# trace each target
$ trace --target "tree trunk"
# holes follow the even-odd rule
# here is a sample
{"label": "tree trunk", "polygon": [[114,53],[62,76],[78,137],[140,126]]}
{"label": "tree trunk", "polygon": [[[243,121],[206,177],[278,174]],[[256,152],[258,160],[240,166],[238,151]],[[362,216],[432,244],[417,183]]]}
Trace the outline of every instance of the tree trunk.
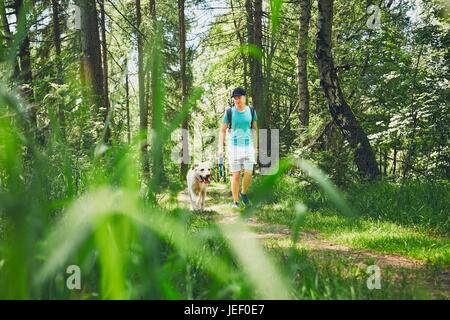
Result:
{"label": "tree trunk", "polygon": [[353,151],[356,165],[362,177],[369,180],[373,180],[379,177],[380,174],[374,154],[366,134],[358,122],[349,106],[346,102],[340,86],[336,71],[334,67],[332,52],[332,34],[333,12],[333,0],[318,0],[318,29],[316,43],[316,57],[320,83],[323,89],[328,106],[330,112],[334,122],[348,142]]}
{"label": "tree trunk", "polygon": [[78,4],[80,8],[81,16],[81,44],[82,50],[81,73],[81,77],[84,81],[84,85],[87,90],[87,95],[86,99],[88,103],[94,107],[94,116],[98,122],[104,122],[107,116],[107,110],[104,101],[105,94],[104,91],[104,78],[102,66],[100,43],[96,4],[94,0],[79,0]]}
{"label": "tree trunk", "polygon": [[[31,66],[30,47],[30,41],[29,37],[27,33],[20,45],[19,50],[19,66],[20,70],[18,74],[18,78],[16,79],[22,87],[21,89],[21,93],[26,99],[30,105],[28,112],[28,116],[31,126],[31,130],[36,130],[37,126],[37,114],[35,105],[33,105],[33,89],[32,84],[33,78]],[[22,0],[14,0],[14,7],[16,15],[16,21],[19,21],[19,15],[21,10],[25,8],[24,1]]]}
{"label": "tree trunk", "polygon": [[151,86],[152,120],[152,128],[156,134],[152,142],[152,183],[155,188],[155,191],[159,191],[159,187],[165,179],[164,170],[163,145],[161,140],[159,137],[163,130],[163,109],[162,92],[160,84],[162,81],[161,50],[161,31],[158,27],[156,15],[156,4],[155,0],[149,0],[149,8],[152,25],[153,41],[153,49],[150,86]]}
{"label": "tree trunk", "polygon": [[385,149],[383,155],[383,166],[384,176],[387,176],[387,172],[388,160],[388,151],[389,150]]}
{"label": "tree trunk", "polygon": [[[101,36],[102,58],[103,74],[103,78],[104,94],[102,98],[103,100],[103,104],[106,109],[106,115],[110,112],[110,105],[108,93],[109,93],[108,74],[108,60],[106,36],[106,26],[105,11],[104,0],[99,0],[100,9],[101,31]],[[111,123],[106,123],[105,121],[105,125],[107,125],[104,141],[106,143],[110,143],[111,135]],[[106,121],[106,116],[104,120]],[[110,121],[113,119],[111,117]]]}
{"label": "tree trunk", "polygon": [[[264,99],[266,95],[264,91],[264,85],[262,59],[259,59],[253,55],[249,55],[250,79],[250,95],[252,98],[252,105],[258,113],[258,128],[263,129],[268,129],[269,113],[266,105]],[[262,0],[246,0],[245,4],[247,15],[248,44],[256,48],[263,54],[262,37]],[[266,148],[259,148],[260,153],[267,155],[270,149],[270,133],[267,136],[267,143]]]}
{"label": "tree trunk", "polygon": [[142,19],[141,10],[141,0],[135,0],[137,25],[138,68],[139,103],[140,124],[141,146],[142,169],[144,176],[148,177],[149,173],[148,141],[148,107],[145,103],[145,81],[143,51],[143,40],[142,35],[140,29]]}
{"label": "tree trunk", "polygon": [[[237,18],[235,15],[235,10],[233,0],[230,0],[230,3],[234,26],[236,35],[239,41],[240,46],[242,47],[245,43],[245,42],[240,30],[240,26],[238,23]],[[248,65],[247,59],[248,61],[246,54],[242,51],[241,56],[243,64],[243,84],[246,91],[248,89],[247,74],[247,63]]]}
{"label": "tree trunk", "polygon": [[[179,20],[179,29],[180,51],[180,72],[182,91],[182,104],[187,100],[187,91],[186,62],[186,42],[185,19],[185,0],[178,0]],[[190,159],[189,150],[189,145],[187,137],[184,137],[182,144],[183,159]],[[188,170],[189,164],[182,161],[180,168],[180,178],[184,180]],[[187,116],[183,121],[182,127],[187,133],[189,120]]]}
{"label": "tree trunk", "polygon": [[299,34],[298,37],[297,66],[298,95],[299,99],[299,115],[300,125],[303,127],[308,127],[309,123],[309,110],[310,98],[308,86],[307,60],[308,58],[309,30],[311,15],[311,0],[300,0]]}
{"label": "tree trunk", "polygon": [[[245,0],[246,15],[247,23],[246,21],[247,35],[247,43],[249,44],[253,44],[254,42],[254,36],[253,7],[252,0]],[[249,56],[247,60],[249,65],[250,86],[247,91],[247,96],[251,96],[253,93],[253,84],[252,80],[254,72],[255,66],[255,58],[251,56]]]}
{"label": "tree trunk", "polygon": [[383,160],[382,156],[383,156],[382,148],[380,146],[379,148],[379,169],[381,177],[382,175],[382,166]]}
{"label": "tree trunk", "polygon": [[2,41],[4,38],[6,46],[10,47],[12,38],[11,32],[9,26],[9,24],[6,13],[6,5],[4,0],[0,1],[0,13],[1,17],[2,28],[4,35],[2,38]]}
{"label": "tree trunk", "polygon": [[392,173],[394,176],[394,177],[396,176],[397,160],[397,148],[398,147],[394,146],[394,151],[393,162],[393,166]]}
{"label": "tree trunk", "polygon": [[[268,117],[266,107],[264,104],[263,97],[264,92],[263,83],[263,77],[262,60],[252,57],[254,61],[254,72],[252,78],[252,93],[253,105],[255,109],[259,111],[258,116],[258,125],[260,128],[267,129],[268,127],[267,119]],[[262,44],[262,0],[255,0],[254,3],[254,36],[253,38],[254,42],[253,44],[263,53]]]}
{"label": "tree trunk", "polygon": [[411,162],[414,154],[415,148],[415,139],[418,121],[417,116],[417,111],[415,107],[415,94],[417,74],[418,74],[420,61],[424,50],[424,45],[422,44],[419,51],[416,62],[415,67],[415,71],[413,76],[411,94],[411,98],[410,102],[411,108],[410,116],[412,121],[412,130],[409,141],[407,151],[404,162],[403,171],[403,180],[405,180],[411,167]]}
{"label": "tree trunk", "polygon": [[129,77],[128,64],[128,60],[125,60],[125,66],[126,70],[125,77],[125,83],[126,103],[126,111],[127,131],[127,141],[130,146],[131,140],[131,134],[130,119],[130,115],[129,98],[130,100],[129,93]]}
{"label": "tree trunk", "polygon": [[[5,1],[0,1],[0,11],[2,27],[3,32],[4,36],[4,41],[3,45],[8,48],[12,48],[12,42],[13,36],[10,29],[9,24],[7,17],[6,10],[6,6]],[[15,58],[14,65],[14,78],[17,79],[19,74],[20,68],[19,68],[17,60]]]}
{"label": "tree trunk", "polygon": [[[59,14],[60,16],[59,5],[58,0],[52,0],[52,8],[53,14],[52,18],[53,26],[53,38],[55,47],[56,63],[55,62],[56,70],[56,84],[63,84],[63,70],[61,56],[61,36]],[[57,109],[58,120],[62,138],[65,139],[65,123],[64,104],[59,102]]]}

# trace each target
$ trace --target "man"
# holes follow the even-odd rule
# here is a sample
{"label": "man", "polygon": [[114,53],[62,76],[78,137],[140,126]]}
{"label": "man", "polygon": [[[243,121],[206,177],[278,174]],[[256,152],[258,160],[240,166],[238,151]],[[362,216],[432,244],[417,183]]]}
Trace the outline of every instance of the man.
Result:
{"label": "man", "polygon": [[[232,171],[231,188],[233,201],[232,208],[238,208],[240,197],[245,206],[249,204],[249,200],[247,195],[247,191],[251,184],[253,171],[253,167],[256,162],[255,155],[258,149],[257,132],[257,118],[256,111],[252,108],[246,105],[245,89],[238,87],[232,91],[232,96],[235,106],[225,112],[219,134],[219,140],[218,153],[219,157],[223,157],[223,153],[224,142],[227,130],[229,134],[229,139],[227,145],[227,155],[231,173]],[[239,193],[241,170],[244,169],[241,192]]]}

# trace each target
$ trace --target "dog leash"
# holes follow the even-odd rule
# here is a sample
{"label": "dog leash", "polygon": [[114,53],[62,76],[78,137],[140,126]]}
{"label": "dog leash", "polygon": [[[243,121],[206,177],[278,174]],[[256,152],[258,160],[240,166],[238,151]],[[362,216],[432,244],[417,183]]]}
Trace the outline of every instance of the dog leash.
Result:
{"label": "dog leash", "polygon": [[219,157],[218,161],[219,165],[219,173],[221,179],[223,176],[223,157]]}

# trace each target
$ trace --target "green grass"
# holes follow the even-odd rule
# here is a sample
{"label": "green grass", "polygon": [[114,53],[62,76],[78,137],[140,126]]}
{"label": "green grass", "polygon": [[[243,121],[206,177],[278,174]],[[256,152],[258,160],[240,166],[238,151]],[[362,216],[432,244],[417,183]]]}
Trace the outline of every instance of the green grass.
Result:
{"label": "green grass", "polygon": [[383,182],[374,185],[359,187],[347,190],[347,201],[355,212],[354,216],[343,214],[330,202],[326,196],[309,184],[298,186],[297,181],[293,178],[286,177],[283,181],[281,188],[276,192],[273,198],[261,205],[257,218],[267,222],[291,226],[296,216],[294,208],[294,204],[298,202],[304,203],[308,208],[302,227],[306,230],[314,230],[320,232],[326,239],[356,248],[373,250],[377,252],[398,254],[408,257],[425,261],[431,264],[447,267],[450,265],[449,212],[450,204],[448,195],[450,190],[448,183],[424,183],[417,182],[404,185],[399,185]]}
{"label": "green grass", "polygon": [[[290,229],[296,216],[293,210],[287,210],[290,204],[297,202],[290,193],[285,194],[284,202],[276,203],[275,199],[282,195],[279,189],[274,189],[275,193],[265,198],[254,213],[258,218],[271,224],[252,227],[254,232],[267,234],[268,238],[264,239],[267,254],[276,260],[286,278],[289,279],[293,297],[297,299],[413,299],[448,298],[447,288],[435,289],[439,287],[435,282],[431,287],[430,282],[438,278],[447,261],[446,251],[447,239],[442,236],[438,247],[428,234],[422,235],[417,230],[390,222],[378,222],[373,218],[368,219],[355,216],[342,215],[327,203],[317,203],[321,212],[309,212],[301,223],[301,229],[320,231],[319,237],[324,237],[334,243],[342,243],[357,249],[370,249],[375,251],[399,253],[429,260],[430,264],[424,268],[414,269],[398,266],[382,265],[382,290],[371,290],[367,288],[367,266],[377,264],[377,260],[369,256],[309,247],[300,240],[293,251],[291,237],[285,230]],[[189,214],[189,225],[201,236],[207,235],[215,227],[214,220],[218,213],[213,211],[202,213]],[[375,242],[376,235],[381,239],[386,233],[392,236],[372,247],[367,243],[357,243],[356,238],[347,238],[356,234],[361,238],[366,235]],[[213,204],[221,203],[226,192],[222,191],[212,190],[210,194],[212,198],[208,203]],[[284,188],[290,192],[296,189],[295,185],[286,184],[286,180],[292,182],[296,180],[287,177],[283,180]],[[411,236],[407,243],[398,243],[393,237]],[[222,245],[214,246],[219,255],[227,248],[224,241]],[[271,233],[286,235],[281,237],[272,237]],[[317,190],[311,192],[320,199]],[[260,182],[256,182],[257,188]]]}
{"label": "green grass", "polygon": [[266,244],[270,251],[280,259],[286,273],[290,274],[293,284],[297,289],[294,295],[299,299],[427,299],[431,298],[423,281],[409,281],[411,274],[402,270],[386,267],[382,271],[381,289],[370,290],[367,286],[367,276],[366,267],[375,263],[369,259],[362,262],[359,258],[356,262],[341,253],[312,251],[308,248],[300,246],[294,251],[290,250],[290,240],[268,240]]}
{"label": "green grass", "polygon": [[304,229],[317,230],[329,240],[348,245],[355,248],[366,249],[370,249],[378,252],[398,254],[412,258],[443,266],[450,266],[450,240],[446,237],[439,237],[391,222],[380,221],[372,218],[358,219],[350,219],[337,216],[332,211],[327,213],[321,212],[314,212],[308,215],[305,220]]}

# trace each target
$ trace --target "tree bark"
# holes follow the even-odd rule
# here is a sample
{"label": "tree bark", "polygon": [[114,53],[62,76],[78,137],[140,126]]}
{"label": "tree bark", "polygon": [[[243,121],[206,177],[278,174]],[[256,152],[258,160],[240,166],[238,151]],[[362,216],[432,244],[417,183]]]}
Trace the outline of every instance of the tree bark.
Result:
{"label": "tree bark", "polygon": [[6,13],[6,5],[4,0],[0,1],[0,12],[1,18],[2,28],[4,35],[5,43],[8,47],[12,44],[11,43],[12,38],[10,29],[9,24]]}
{"label": "tree bark", "polygon": [[417,116],[417,111],[415,107],[415,94],[417,74],[418,74],[420,61],[424,50],[424,45],[422,44],[419,51],[416,62],[415,67],[415,71],[413,76],[411,92],[411,101],[410,99],[411,110],[410,114],[412,125],[412,132],[411,132],[403,167],[403,181],[407,178],[409,171],[411,168],[411,162],[414,154],[415,148],[415,139],[418,121]]}
{"label": "tree bark", "polygon": [[[182,104],[187,100],[188,87],[187,89],[186,64],[186,41],[185,18],[185,0],[178,0],[179,22],[180,60],[180,72],[182,92]],[[185,159],[190,159],[189,150],[189,145],[187,137],[184,137],[182,144],[182,151]],[[184,180],[188,170],[189,164],[182,161],[180,168],[180,178]],[[187,133],[189,120],[187,116],[182,123],[182,127]]]}
{"label": "tree bark", "polygon": [[[53,39],[55,47],[56,63],[55,62],[56,70],[56,84],[63,84],[63,69],[61,57],[61,40],[60,21],[59,0],[52,0],[52,8],[53,14],[52,18],[53,26]],[[65,139],[65,123],[64,104],[59,102],[57,109],[58,120],[62,138]]]}
{"label": "tree bark", "polygon": [[163,110],[162,91],[160,87],[162,71],[161,58],[161,32],[158,27],[156,15],[156,0],[149,0],[149,6],[150,16],[152,24],[153,42],[153,50],[151,70],[151,77],[150,81],[151,91],[152,126],[152,128],[156,134],[153,136],[152,145],[152,182],[156,192],[159,191],[159,187],[165,179],[164,170],[163,143],[159,137],[163,130]]}
{"label": "tree bark", "polygon": [[[258,127],[264,129],[268,129],[267,116],[268,118],[266,107],[264,104],[263,97],[264,93],[263,82],[262,60],[252,57],[250,58],[254,60],[254,72],[252,78],[252,93],[253,105],[255,109],[259,111],[258,116]],[[263,53],[262,42],[262,0],[254,0],[254,34],[253,38],[254,42],[253,44]]]}
{"label": "tree bark", "polygon": [[[250,86],[250,94],[246,95],[252,97],[252,105],[258,113],[258,128],[263,129],[268,129],[269,117],[268,107],[265,103],[264,97],[267,96],[264,91],[265,90],[264,85],[262,60],[252,55],[249,56]],[[247,17],[248,44],[254,47],[261,52],[263,56],[262,35],[262,0],[246,0],[245,4]],[[259,148],[259,152],[262,154],[268,154],[271,142],[270,139],[270,133],[267,136],[267,143],[266,148]]]}
{"label": "tree bark", "polygon": [[143,175],[148,177],[149,173],[148,139],[148,107],[145,102],[145,76],[144,72],[143,41],[142,35],[140,29],[142,19],[141,8],[141,0],[135,0],[137,25],[138,68],[138,75],[139,97],[140,130],[141,140],[141,147],[142,169]]}
{"label": "tree bark", "polygon": [[308,86],[307,60],[308,58],[309,30],[311,15],[311,0],[300,0],[299,32],[298,39],[297,64],[298,98],[299,96],[299,119],[301,127],[308,127],[309,123],[310,96]]}
{"label": "tree bark", "polygon": [[156,1],[154,0],[150,0],[149,3],[149,9],[151,18],[154,24],[156,21]]}
{"label": "tree bark", "polygon": [[[247,44],[253,44],[254,42],[254,36],[253,7],[252,0],[245,0],[246,17],[247,39]],[[254,57],[250,56],[247,59],[249,67],[250,85],[247,91],[247,95],[250,96],[253,94],[253,89],[252,78],[254,73],[255,65],[255,61]]]}
{"label": "tree bark", "polygon": [[318,30],[316,40],[316,58],[320,81],[328,106],[330,112],[334,122],[348,142],[353,151],[356,165],[362,177],[369,180],[373,180],[379,177],[380,174],[374,154],[366,134],[358,122],[346,101],[342,92],[334,65],[332,54],[332,34],[333,12],[333,0],[318,0]]}
{"label": "tree bark", "polygon": [[[235,10],[233,0],[230,0],[230,3],[234,26],[236,35],[239,41],[240,46],[242,47],[245,43],[244,38],[241,33],[239,24],[238,23],[237,18],[235,15]],[[243,82],[245,90],[248,90],[247,73],[247,67],[248,61],[247,57],[243,51],[241,54],[241,56],[243,64]]]}
{"label": "tree bark", "polygon": [[126,58],[125,63],[126,72],[125,75],[125,84],[126,104],[126,111],[127,131],[127,141],[130,146],[131,140],[131,134],[130,119],[130,115],[129,98],[130,100],[129,93],[129,76],[128,65],[128,61]]}
{"label": "tree bark", "polygon": [[104,99],[105,95],[104,90],[104,76],[102,66],[100,42],[96,4],[94,0],[79,0],[78,4],[80,8],[81,16],[81,44],[82,50],[81,73],[81,77],[87,90],[87,102],[94,107],[95,112],[94,116],[98,122],[104,122],[107,116],[107,111]]}
{"label": "tree bark", "polygon": [[393,164],[392,175],[393,173],[394,177],[396,176],[397,160],[397,148],[395,145],[394,147]]}
{"label": "tree bark", "polygon": [[[29,37],[27,33],[20,45],[18,54],[19,58],[19,64],[18,62],[19,69],[17,81],[22,85],[21,94],[26,98],[30,105],[28,112],[28,116],[31,126],[32,130],[36,130],[37,126],[37,116],[36,107],[33,103],[33,89],[32,84],[33,78],[31,66],[30,45],[30,41]],[[16,15],[16,21],[19,21],[19,17],[21,10],[25,8],[24,1],[22,0],[15,0],[13,5]]]}
{"label": "tree bark", "polygon": [[[103,74],[103,78],[104,94],[102,98],[104,107],[106,108],[105,112],[107,116],[110,111],[109,93],[108,70],[108,56],[107,52],[106,31],[106,26],[105,11],[104,0],[99,0],[100,9],[101,31],[101,38],[102,58]],[[105,121],[105,125],[107,125],[104,142],[106,143],[110,143],[111,135],[111,123],[106,123]],[[109,120],[112,121],[112,118]],[[106,116],[105,119],[106,122]]]}
{"label": "tree bark", "polygon": [[[12,40],[13,36],[12,35],[7,17],[6,10],[6,5],[5,1],[0,1],[0,12],[1,18],[2,28],[4,35],[4,44],[7,48],[11,48],[12,46]],[[17,80],[20,70],[18,63],[18,62],[15,58],[14,65],[14,73],[13,77]]]}
{"label": "tree bark", "polygon": [[383,155],[383,168],[384,176],[387,176],[388,157],[388,151],[389,150],[385,149]]}

